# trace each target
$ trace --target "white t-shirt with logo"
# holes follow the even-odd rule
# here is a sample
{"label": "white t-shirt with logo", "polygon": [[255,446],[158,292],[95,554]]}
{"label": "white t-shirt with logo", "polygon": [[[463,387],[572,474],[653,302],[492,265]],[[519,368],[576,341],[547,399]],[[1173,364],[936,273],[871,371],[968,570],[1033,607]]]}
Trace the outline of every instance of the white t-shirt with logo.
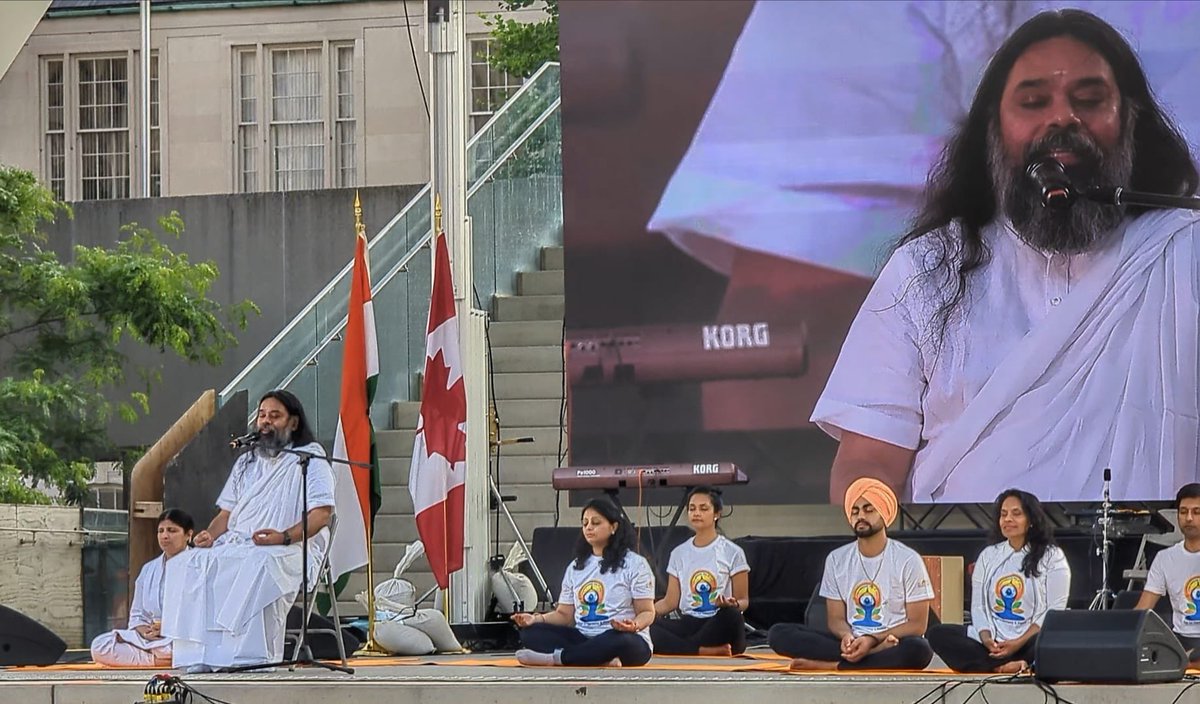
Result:
{"label": "white t-shirt with logo", "polygon": [[715,602],[718,596],[733,596],[731,576],[750,571],[743,549],[723,536],[719,536],[711,543],[703,547],[696,547],[694,538],[687,540],[671,552],[666,573],[677,578],[680,584],[679,612],[693,617],[706,618],[713,616],[719,610]]}
{"label": "white t-shirt with logo", "polygon": [[819,595],[824,598],[844,601],[846,609],[846,618],[855,637],[884,631],[907,621],[906,603],[929,600],[935,598],[931,582],[921,557],[912,549],[895,540],[889,539],[882,553],[871,558],[861,554],[856,541],[835,550],[827,556]]}
{"label": "white t-shirt with logo", "polygon": [[972,623],[968,631],[970,637],[982,643],[979,632],[985,630],[990,631],[994,640],[1006,641],[1019,638],[1033,625],[1041,626],[1048,611],[1066,609],[1069,595],[1071,572],[1064,553],[1056,546],[1049,546],[1039,563],[1038,577],[1027,577],[1022,570],[1022,562],[1029,551],[1027,546],[1015,551],[1006,541],[986,547],[976,560],[972,578],[971,607]]}
{"label": "white t-shirt with logo", "polygon": [[1173,630],[1178,634],[1193,637],[1200,637],[1200,552],[1189,552],[1181,542],[1160,551],[1155,557],[1146,580],[1145,590],[1161,596],[1169,596],[1173,611]]}
{"label": "white t-shirt with logo", "polygon": [[[601,572],[601,558],[594,555],[590,556],[582,569],[576,570],[574,560],[568,566],[564,574],[559,603],[574,605],[575,627],[586,636],[593,637],[611,629],[611,620],[633,620],[636,614],[632,604],[635,599],[655,599],[655,581],[653,573],[647,561],[635,552],[629,550],[624,559],[624,566],[616,571]],[[648,627],[636,633],[652,646]]]}

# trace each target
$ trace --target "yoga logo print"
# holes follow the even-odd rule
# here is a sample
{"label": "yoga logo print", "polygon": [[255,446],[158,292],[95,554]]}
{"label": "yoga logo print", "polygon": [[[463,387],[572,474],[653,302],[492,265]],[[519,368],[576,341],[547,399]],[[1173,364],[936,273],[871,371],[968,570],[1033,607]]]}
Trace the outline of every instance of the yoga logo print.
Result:
{"label": "yoga logo print", "polygon": [[1185,603],[1184,612],[1184,620],[1190,622],[1195,622],[1200,621],[1200,574],[1190,578],[1186,583],[1184,593],[1184,599]]}
{"label": "yoga logo print", "polygon": [[718,608],[713,601],[716,596],[717,581],[715,576],[707,570],[699,570],[694,573],[689,581],[693,610],[698,613],[708,613],[715,612]]}
{"label": "yoga logo print", "polygon": [[1010,621],[1025,621],[1025,616],[1022,607],[1022,599],[1024,595],[1024,581],[1020,574],[1009,574],[998,580],[995,589],[996,598],[993,607],[993,612],[997,618]]}
{"label": "yoga logo print", "polygon": [[854,606],[854,620],[850,622],[852,626],[878,627],[883,625],[879,618],[881,611],[880,605],[882,600],[879,587],[872,581],[859,582],[852,591],[852,599]]}
{"label": "yoga logo print", "polygon": [[580,587],[577,593],[577,607],[579,614],[579,620],[583,622],[593,622],[609,620],[604,603],[604,584],[598,580],[589,580]]}

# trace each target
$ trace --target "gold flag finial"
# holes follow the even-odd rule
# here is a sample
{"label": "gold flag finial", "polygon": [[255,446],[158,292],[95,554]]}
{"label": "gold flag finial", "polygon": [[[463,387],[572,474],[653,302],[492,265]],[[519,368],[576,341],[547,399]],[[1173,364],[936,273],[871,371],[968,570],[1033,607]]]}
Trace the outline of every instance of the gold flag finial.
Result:
{"label": "gold flag finial", "polygon": [[434,215],[434,234],[436,235],[442,232],[442,208],[440,194],[435,194]]}
{"label": "gold flag finial", "polygon": [[362,219],[362,210],[359,192],[356,188],[354,202],[355,230],[356,236],[365,236],[365,225]]}

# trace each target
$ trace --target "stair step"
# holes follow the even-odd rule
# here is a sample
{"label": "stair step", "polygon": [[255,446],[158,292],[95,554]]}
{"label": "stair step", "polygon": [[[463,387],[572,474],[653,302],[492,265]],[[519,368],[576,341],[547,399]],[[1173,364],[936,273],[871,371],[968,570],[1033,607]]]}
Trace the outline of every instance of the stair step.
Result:
{"label": "stair step", "polygon": [[498,400],[511,399],[552,399],[561,400],[564,392],[563,385],[564,380],[562,372],[515,372],[511,373],[496,373],[493,378],[494,392]]}
{"label": "stair step", "polygon": [[[392,562],[376,562],[381,565],[386,564],[393,566],[403,551],[399,548],[393,553],[382,553],[383,547],[390,543],[409,544],[419,539],[415,522],[411,515],[387,515],[381,514],[376,517],[375,530],[375,539],[376,561],[384,560],[383,554],[389,555],[386,559]],[[514,513],[514,519],[526,540],[531,540],[534,528],[553,525],[553,511],[531,513]],[[499,535],[504,548],[514,540],[514,534],[506,519],[501,519]]]}
{"label": "stair step", "polygon": [[493,316],[495,320],[502,321],[533,320],[562,320],[565,312],[565,297],[561,295],[529,295],[527,296],[494,296],[493,301]]}
{"label": "stair step", "polygon": [[[557,398],[547,399],[497,399],[499,419],[505,427],[532,426],[554,426],[559,424],[562,410],[561,400]],[[391,429],[400,430],[415,429],[419,419],[420,403],[408,401],[392,403]]]}
{"label": "stair step", "polygon": [[552,346],[533,346],[496,348],[492,350],[493,371],[497,373],[520,372],[561,372],[563,368],[562,348],[556,344]]}
{"label": "stair step", "polygon": [[[508,455],[506,446],[500,457],[500,480],[502,485],[527,485],[549,487],[553,469],[559,466],[554,455]],[[410,466],[410,458],[380,458],[381,484],[385,491],[391,487],[403,488],[407,493],[407,482]]]}
{"label": "stair step", "polygon": [[[566,446],[565,430],[556,425],[551,427],[509,427],[503,434],[504,438],[533,437],[533,442],[512,445],[505,447],[504,452],[509,455],[556,455],[562,437],[562,447]],[[415,429],[377,431],[376,436],[378,455],[382,458],[400,458],[411,457]]]}
{"label": "stair step", "polygon": [[497,399],[497,411],[501,427],[501,438],[508,437],[507,427],[540,427],[557,426],[560,422],[560,418],[563,409],[560,399]]}
{"label": "stair step", "polygon": [[[519,485],[505,482],[501,487],[503,495],[515,495],[517,500],[506,502],[509,511],[516,517],[530,513],[553,513],[557,497],[549,482],[549,472],[543,476],[543,483],[537,485],[529,484]],[[382,488],[382,504],[376,520],[380,520],[384,516],[412,519],[413,511],[412,499],[407,485],[390,485]]]}
{"label": "stair step", "polygon": [[564,273],[561,269],[553,270],[525,272],[518,272],[516,282],[518,295],[564,295]]}
{"label": "stair step", "polygon": [[561,319],[557,320],[511,321],[495,321],[490,323],[488,327],[488,335],[494,350],[503,347],[519,347],[531,345],[550,345],[561,346],[562,342],[563,325]]}
{"label": "stair step", "polygon": [[562,270],[565,268],[564,263],[564,248],[561,246],[552,246],[550,247],[543,247],[541,251],[541,269],[545,271],[552,270]]}

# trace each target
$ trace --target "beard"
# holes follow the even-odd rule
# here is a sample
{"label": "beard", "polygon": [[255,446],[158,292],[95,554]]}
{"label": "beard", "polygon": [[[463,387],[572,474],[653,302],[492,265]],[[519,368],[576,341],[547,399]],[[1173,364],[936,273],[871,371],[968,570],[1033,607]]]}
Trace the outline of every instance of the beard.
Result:
{"label": "beard", "polygon": [[1111,151],[1105,151],[1076,125],[1052,132],[1028,146],[1019,163],[1013,164],[1006,158],[997,122],[993,121],[988,130],[988,158],[993,187],[998,204],[1020,238],[1031,246],[1045,252],[1075,254],[1090,250],[1122,221],[1125,215],[1125,207],[1105,204],[1079,197],[1065,210],[1042,206],[1040,189],[1026,173],[1029,164],[1057,150],[1072,151],[1078,158],[1078,162],[1064,168],[1077,192],[1096,187],[1109,188],[1127,186],[1132,172],[1133,155],[1133,115],[1127,114],[1119,141]]}
{"label": "beard", "polygon": [[857,523],[853,526],[853,530],[857,538],[867,538],[875,535],[884,529],[882,525],[877,526],[867,523],[863,526]]}
{"label": "beard", "polygon": [[276,458],[291,442],[292,433],[290,429],[286,429],[276,432],[274,431],[262,433],[256,447],[256,451],[268,458]]}

